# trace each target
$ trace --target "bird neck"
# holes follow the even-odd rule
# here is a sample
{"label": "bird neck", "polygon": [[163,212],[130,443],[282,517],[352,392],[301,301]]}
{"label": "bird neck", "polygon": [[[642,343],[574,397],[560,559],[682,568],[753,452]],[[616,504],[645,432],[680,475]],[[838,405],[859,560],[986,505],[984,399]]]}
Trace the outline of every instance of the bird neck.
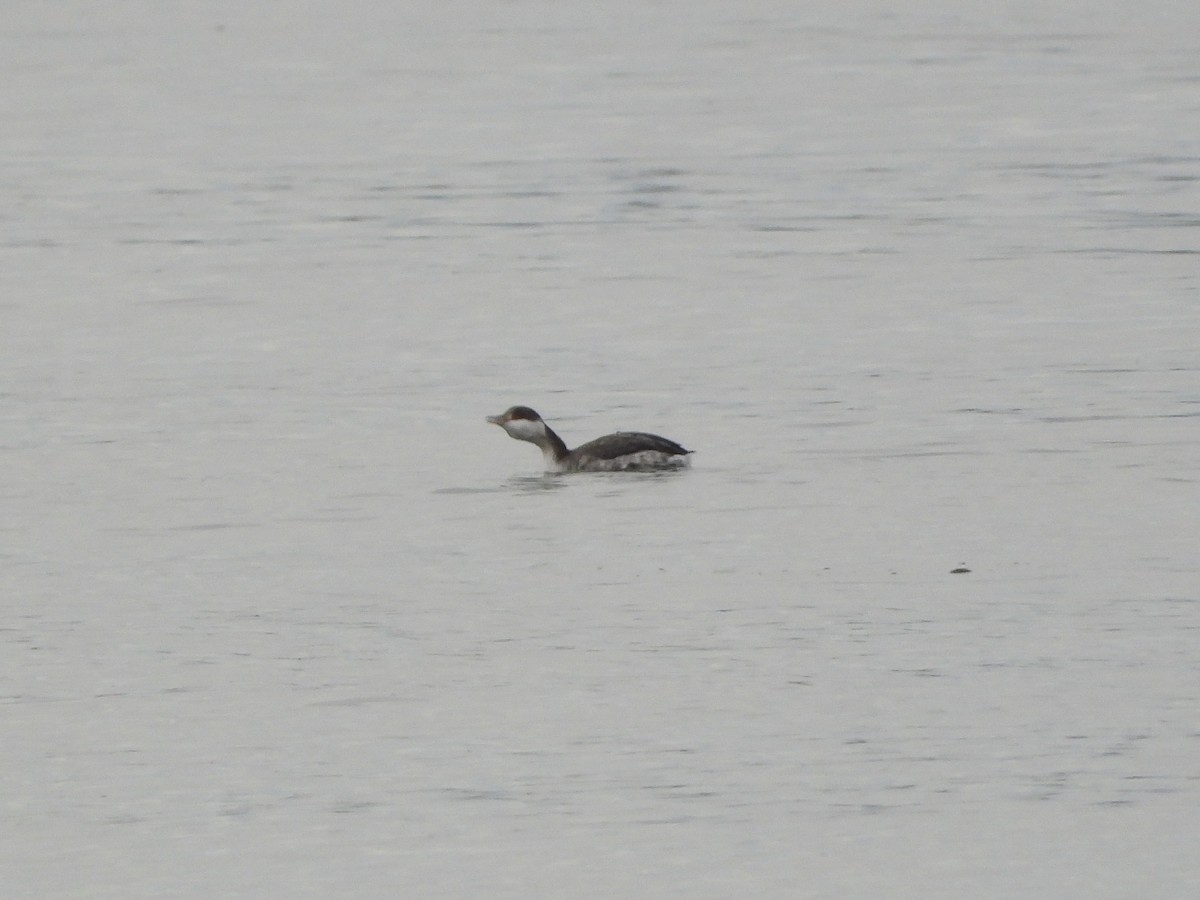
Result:
{"label": "bird neck", "polygon": [[536,442],[541,449],[548,463],[560,464],[569,456],[569,451],[562,439],[547,425],[544,426],[545,433],[542,439]]}

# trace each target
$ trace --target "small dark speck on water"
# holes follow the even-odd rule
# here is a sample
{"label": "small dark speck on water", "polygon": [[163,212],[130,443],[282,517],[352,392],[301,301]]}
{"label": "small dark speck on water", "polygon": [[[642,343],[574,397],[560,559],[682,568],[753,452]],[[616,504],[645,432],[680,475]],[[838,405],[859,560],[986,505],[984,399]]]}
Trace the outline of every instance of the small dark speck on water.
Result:
{"label": "small dark speck on water", "polygon": [[964,574],[972,572],[969,568],[960,565],[960,566],[950,570],[950,574]]}

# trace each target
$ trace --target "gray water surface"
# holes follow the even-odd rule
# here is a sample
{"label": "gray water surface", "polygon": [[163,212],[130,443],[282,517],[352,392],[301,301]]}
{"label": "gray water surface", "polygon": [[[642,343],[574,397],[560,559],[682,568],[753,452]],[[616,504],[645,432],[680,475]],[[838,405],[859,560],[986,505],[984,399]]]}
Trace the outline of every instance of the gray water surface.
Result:
{"label": "gray water surface", "polygon": [[[304,4],[19,2],[0,25],[0,304],[1,412],[0,879],[4,898],[436,897],[1191,898],[1200,894],[1200,452],[1200,6],[1181,3],[614,3]],[[572,445],[616,429],[658,431],[697,451],[692,471],[669,475],[540,476],[540,454],[483,421],[513,403],[534,405]]]}

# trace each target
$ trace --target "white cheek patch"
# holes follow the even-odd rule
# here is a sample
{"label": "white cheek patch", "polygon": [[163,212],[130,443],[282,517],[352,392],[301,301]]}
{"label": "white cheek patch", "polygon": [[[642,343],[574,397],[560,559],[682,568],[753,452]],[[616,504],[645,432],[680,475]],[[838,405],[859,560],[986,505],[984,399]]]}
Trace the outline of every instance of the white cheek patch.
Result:
{"label": "white cheek patch", "polygon": [[542,423],[526,419],[512,419],[505,423],[503,427],[512,438],[535,442],[544,436],[544,427]]}

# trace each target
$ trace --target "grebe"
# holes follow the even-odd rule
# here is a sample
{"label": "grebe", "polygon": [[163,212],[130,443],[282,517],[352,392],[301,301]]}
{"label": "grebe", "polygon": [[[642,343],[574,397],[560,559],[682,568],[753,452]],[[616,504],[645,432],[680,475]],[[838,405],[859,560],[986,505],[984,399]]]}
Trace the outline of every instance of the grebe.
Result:
{"label": "grebe", "polygon": [[680,468],[687,466],[689,451],[672,441],[657,435],[638,432],[618,432],[601,437],[570,450],[556,433],[545,423],[537,412],[526,406],[514,406],[497,416],[488,416],[486,421],[500,426],[514,439],[531,442],[542,450],[547,472],[641,471]]}

